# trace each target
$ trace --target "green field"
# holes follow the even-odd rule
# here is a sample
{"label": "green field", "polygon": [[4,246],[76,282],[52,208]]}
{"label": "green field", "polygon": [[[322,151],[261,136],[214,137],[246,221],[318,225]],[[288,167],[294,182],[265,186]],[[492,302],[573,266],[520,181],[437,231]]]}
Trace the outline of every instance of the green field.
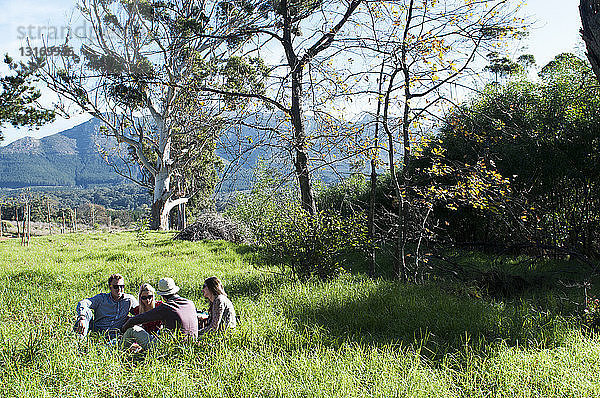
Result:
{"label": "green field", "polygon": [[[257,263],[256,256],[247,248],[220,242],[201,243],[173,242],[170,234],[150,233],[147,246],[138,246],[134,233],[100,234],[35,237],[28,248],[21,247],[16,240],[0,242],[0,386],[4,396],[37,397],[319,397],[595,397],[600,395],[600,338],[582,330],[570,307],[551,293],[504,300],[474,297],[466,288],[446,282],[429,282],[423,285],[409,285],[348,273],[328,282],[296,282],[277,268]],[[140,282],[154,283],[163,276],[172,276],[182,289],[181,294],[195,301],[199,308],[208,307],[200,293],[204,278],[213,275],[220,277],[240,316],[240,325],[232,334],[207,336],[195,344],[168,342],[141,358],[112,348],[93,338],[81,342],[70,332],[77,300],[106,290],[106,277],[115,271],[126,276],[126,291],[135,295]]]}

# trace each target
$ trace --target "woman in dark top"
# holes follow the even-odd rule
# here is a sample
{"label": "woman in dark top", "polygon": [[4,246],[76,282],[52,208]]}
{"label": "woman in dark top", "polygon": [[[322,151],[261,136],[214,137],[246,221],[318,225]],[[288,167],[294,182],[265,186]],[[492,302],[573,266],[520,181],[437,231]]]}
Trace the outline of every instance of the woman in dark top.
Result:
{"label": "woman in dark top", "polygon": [[205,280],[202,290],[204,297],[208,299],[210,303],[209,312],[209,316],[205,324],[206,326],[199,330],[199,334],[203,334],[212,331],[220,330],[221,331],[236,327],[236,314],[232,303],[227,296],[220,280],[216,277],[211,277]]}
{"label": "woman in dark top", "polygon": [[[155,288],[148,283],[144,283],[140,286],[138,299],[139,301],[139,306],[135,307],[132,311],[133,315],[138,315],[144,313],[153,309],[157,306],[162,304],[162,301],[156,301],[155,296]],[[147,322],[141,325],[148,333],[155,333],[162,328],[162,321],[158,320],[154,321]]]}

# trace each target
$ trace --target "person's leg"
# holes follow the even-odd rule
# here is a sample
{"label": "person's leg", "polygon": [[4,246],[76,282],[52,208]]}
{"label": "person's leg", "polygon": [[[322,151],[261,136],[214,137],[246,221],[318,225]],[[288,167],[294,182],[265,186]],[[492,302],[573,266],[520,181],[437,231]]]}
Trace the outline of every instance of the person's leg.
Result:
{"label": "person's leg", "polygon": [[153,337],[145,330],[140,326],[134,326],[131,328],[127,329],[123,336],[122,341],[124,348],[129,348],[134,342],[136,343],[145,350],[148,349],[150,343]]}

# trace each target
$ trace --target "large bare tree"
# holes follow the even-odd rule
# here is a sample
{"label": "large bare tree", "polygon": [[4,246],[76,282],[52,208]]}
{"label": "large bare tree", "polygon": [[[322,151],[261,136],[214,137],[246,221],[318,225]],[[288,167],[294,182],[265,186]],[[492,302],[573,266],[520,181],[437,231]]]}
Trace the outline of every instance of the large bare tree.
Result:
{"label": "large bare tree", "polygon": [[[308,111],[313,115],[321,111],[328,111],[320,96],[322,87],[338,84],[333,73],[324,76],[322,67],[341,49],[332,47],[363,1],[358,0],[260,0],[251,3],[255,5],[251,23],[242,33],[252,37],[251,44],[243,48],[245,57],[264,57],[270,67],[268,83],[264,93],[240,92],[236,90],[225,91],[208,87],[204,89],[217,93],[236,97],[240,95],[260,100],[266,105],[277,110],[288,121],[292,133],[288,143],[288,150],[293,154],[294,172],[299,185],[302,208],[311,214],[317,212],[311,179],[310,150],[316,139],[308,133],[306,116]],[[274,60],[272,56],[281,54],[282,61]]]}
{"label": "large bare tree", "polygon": [[[174,188],[173,177],[190,174],[176,170],[187,167],[197,157],[190,154],[213,150],[215,137],[225,126],[218,117],[229,111],[228,105],[218,99],[203,94],[199,87],[206,82],[215,87],[227,87],[228,82],[237,78],[229,55],[243,44],[243,39],[229,40],[231,33],[247,23],[248,11],[239,7],[232,9],[226,1],[177,0],[163,1],[117,0],[79,0],[78,9],[91,26],[92,36],[81,47],[82,63],[75,57],[64,56],[51,62],[46,70],[45,79],[50,88],[104,123],[103,133],[125,146],[116,151],[104,150],[104,155],[119,154],[125,160],[133,161],[120,164],[122,174],[135,181],[150,188],[152,192],[152,211],[151,228],[164,230],[169,228],[169,213],[175,206],[187,202],[192,192]],[[174,142],[183,136],[185,144],[178,146],[182,152],[174,154]]]}

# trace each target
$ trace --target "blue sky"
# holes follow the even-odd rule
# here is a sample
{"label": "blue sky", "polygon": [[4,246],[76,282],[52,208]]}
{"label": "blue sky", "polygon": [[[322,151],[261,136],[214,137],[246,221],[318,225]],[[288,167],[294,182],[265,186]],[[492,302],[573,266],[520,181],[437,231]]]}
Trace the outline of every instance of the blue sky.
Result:
{"label": "blue sky", "polygon": [[[581,25],[578,12],[579,0],[529,0],[524,5],[522,15],[532,17],[533,26],[527,39],[519,43],[519,48],[514,49],[514,54],[531,53],[536,57],[538,65],[544,65],[560,52],[574,52],[583,53],[583,45],[578,33]],[[75,32],[84,33],[86,27],[77,17],[77,12],[73,10],[73,0],[0,0],[0,47],[3,54],[7,52],[14,56],[20,55],[20,47],[26,46],[27,42],[21,37],[29,33],[35,38],[41,33],[48,35],[47,26],[56,27],[54,33],[61,37],[61,28],[68,25],[71,19],[71,26],[80,28]],[[73,126],[87,119],[85,116],[75,116],[68,120],[61,119],[38,130],[16,129],[6,126],[3,131],[5,139],[0,145],[5,145],[24,136],[40,137],[56,133]],[[1,65],[0,73],[5,73],[6,69]],[[30,45],[35,46],[37,42],[33,40]],[[516,4],[521,1],[514,0]]]}

